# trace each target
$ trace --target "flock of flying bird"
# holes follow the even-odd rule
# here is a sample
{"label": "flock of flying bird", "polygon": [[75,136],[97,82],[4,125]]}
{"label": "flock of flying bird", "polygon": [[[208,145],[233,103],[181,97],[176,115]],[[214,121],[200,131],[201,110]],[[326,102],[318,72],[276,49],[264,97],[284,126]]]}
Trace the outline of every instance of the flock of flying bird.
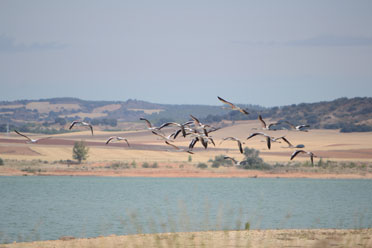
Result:
{"label": "flock of flying bird", "polygon": [[[174,122],[167,122],[158,127],[153,126],[150,121],[144,118],[140,118],[140,120],[145,121],[148,129],[155,135],[164,140],[165,144],[180,152],[185,152],[193,154],[193,149],[196,143],[200,142],[206,150],[209,144],[213,144],[215,147],[215,142],[209,134],[219,129],[206,124],[201,123],[195,116],[191,115],[190,114],[191,120],[181,124]],[[270,150],[272,142],[281,142],[278,140],[282,140],[288,144],[288,148],[298,148],[291,155],[290,160],[293,160],[299,153],[307,154],[310,158],[312,165],[313,163],[313,158],[316,157],[313,152],[302,150],[305,146],[301,144],[295,146],[291,144],[285,136],[275,138],[262,132],[253,132],[246,138],[248,140],[256,136],[263,136],[266,140],[267,146]],[[308,125],[300,125],[296,126],[287,121],[283,121],[267,124],[260,114],[258,118],[262,125],[262,130],[276,130],[274,127],[283,123],[288,124],[293,130],[307,132],[309,127]],[[192,138],[190,143],[187,149],[182,149],[172,143],[181,133],[184,138],[188,136]],[[248,116],[248,111],[237,106],[230,102],[229,102],[218,96],[217,98],[222,102],[230,107],[229,109],[238,111]],[[81,121],[73,121],[69,127],[69,131],[74,127],[81,126],[88,127],[91,131],[92,136],[93,134],[93,126],[87,122]],[[245,142],[241,142],[237,137],[226,137],[219,143],[229,140],[237,142],[240,153],[244,154],[242,145]],[[130,144],[127,138],[119,136],[111,136],[106,141],[106,145],[115,140],[118,141],[125,141],[129,148]],[[14,131],[19,135],[28,139],[28,143],[36,143],[41,140],[47,139],[52,137],[33,139],[15,130]],[[175,131],[167,136],[162,131],[163,128],[172,126],[177,128]],[[240,165],[245,161],[237,161],[233,158],[228,156],[224,156],[225,159],[229,159],[233,161],[235,165]]]}

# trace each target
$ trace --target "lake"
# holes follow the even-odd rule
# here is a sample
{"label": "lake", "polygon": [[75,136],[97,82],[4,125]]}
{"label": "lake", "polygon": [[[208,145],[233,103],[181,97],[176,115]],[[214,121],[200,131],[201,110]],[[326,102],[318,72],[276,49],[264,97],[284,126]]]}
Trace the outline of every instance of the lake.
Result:
{"label": "lake", "polygon": [[39,240],[57,239],[62,236],[89,237],[114,234],[153,233],[157,232],[243,229],[248,222],[251,229],[316,228],[365,228],[372,227],[372,180],[309,179],[227,178],[121,178],[99,177],[60,177],[54,176],[40,177],[0,177],[0,243]]}

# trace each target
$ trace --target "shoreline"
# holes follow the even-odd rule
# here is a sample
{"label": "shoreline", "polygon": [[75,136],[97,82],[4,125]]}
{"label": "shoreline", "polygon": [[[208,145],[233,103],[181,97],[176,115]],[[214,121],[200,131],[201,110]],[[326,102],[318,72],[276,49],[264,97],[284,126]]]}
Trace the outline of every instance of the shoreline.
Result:
{"label": "shoreline", "polygon": [[345,173],[327,173],[305,172],[279,172],[271,171],[249,170],[245,170],[243,171],[239,170],[223,171],[199,170],[164,169],[138,169],[116,170],[96,170],[88,171],[78,170],[74,171],[68,170],[54,170],[38,172],[28,172],[16,169],[0,169],[0,176],[79,176],[102,177],[126,177],[165,178],[298,178],[321,179],[372,179],[372,173],[357,174]]}
{"label": "shoreline", "polygon": [[93,247],[147,247],[151,248],[164,247],[193,247],[197,248],[202,247],[299,247],[372,247],[372,228],[366,229],[294,229],[262,230],[224,231],[179,232],[173,233],[140,234],[124,235],[117,236],[117,235],[102,236],[91,238],[77,238],[65,236],[57,240],[38,241],[4,244],[0,244],[0,248],[45,248],[80,247],[84,248]]}

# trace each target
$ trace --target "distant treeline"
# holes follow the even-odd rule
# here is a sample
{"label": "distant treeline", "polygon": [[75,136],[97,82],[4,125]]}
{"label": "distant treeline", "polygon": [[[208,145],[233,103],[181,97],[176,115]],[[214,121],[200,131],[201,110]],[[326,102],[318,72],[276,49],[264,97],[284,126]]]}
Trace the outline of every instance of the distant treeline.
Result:
{"label": "distant treeline", "polygon": [[[271,118],[280,121],[286,120],[296,125],[305,124],[309,125],[314,129],[324,128],[327,129],[340,129],[341,132],[367,132],[372,131],[372,125],[368,124],[372,118],[372,98],[364,97],[365,98],[358,97],[353,99],[344,98],[340,98],[333,101],[327,102],[293,104],[287,106],[267,108],[259,110],[255,109],[247,109],[250,114],[248,115],[244,115],[237,111],[231,111],[222,115],[216,115],[210,114],[203,118],[203,122],[210,123],[219,122],[223,120],[229,120],[233,121],[242,120],[252,120],[257,119],[259,114],[261,114],[265,120]],[[281,128],[279,125],[277,128]]]}
{"label": "distant treeline", "polygon": [[[52,134],[65,133],[71,131],[65,126],[72,120],[67,120],[63,118],[57,117],[54,122],[43,122],[42,125],[35,123],[10,124],[7,128],[7,124],[0,124],[0,132],[7,132],[8,127],[10,131],[17,130],[21,132]],[[95,119],[85,118],[84,121],[89,122],[94,126],[103,125],[107,126],[116,127],[117,125],[117,119],[105,119],[107,118],[99,119]],[[55,124],[62,126],[59,128],[55,128]]]}
{"label": "distant treeline", "polygon": [[[21,132],[33,133],[52,134],[56,134],[69,132],[69,130],[68,129],[60,128],[59,129],[53,128],[46,128],[37,124],[33,123],[28,123],[26,124],[18,124],[20,125],[9,124],[9,131],[12,132],[15,130],[17,130]],[[0,132],[7,132],[7,124],[0,124]]]}
{"label": "distant treeline", "polygon": [[360,125],[356,125],[352,123],[338,123],[336,124],[328,124],[323,127],[326,129],[340,129],[340,132],[348,133],[353,132],[371,132],[372,130],[372,126],[362,124]]}
{"label": "distant treeline", "polygon": [[[321,128],[330,129],[340,129],[341,132],[365,132],[372,131],[372,97],[357,97],[352,99],[345,98],[341,98],[331,101],[326,101],[314,103],[304,103],[285,106],[267,108],[256,105],[239,105],[239,107],[247,109],[250,114],[244,115],[237,111],[232,111],[227,108],[216,99],[216,106],[202,105],[188,105],[156,104],[139,100],[131,99],[124,101],[87,101],[74,98],[59,98],[35,100],[25,100],[9,102],[0,102],[0,132],[5,132],[8,123],[13,127],[30,131],[35,130],[50,130],[47,132],[61,132],[54,126],[57,124],[63,126],[76,119],[87,121],[94,125],[103,125],[112,127],[116,127],[119,122],[138,122],[140,117],[144,117],[150,120],[153,124],[158,125],[170,121],[182,123],[190,120],[190,114],[195,116],[204,123],[218,123],[224,120],[236,121],[241,120],[257,120],[259,114],[265,119],[271,119],[275,121],[287,121],[296,125],[305,124],[310,125],[312,129],[317,129]],[[32,102],[45,102],[51,104],[78,104],[78,108],[67,108],[53,109],[58,112],[50,111],[48,113],[40,112],[36,109],[29,109],[24,105]],[[83,118],[79,116],[82,113],[91,113],[95,108],[109,105],[112,104],[119,104],[118,108],[108,108],[102,112],[106,116],[103,118]],[[39,127],[33,126],[29,124],[23,124],[26,123],[38,123]],[[279,126],[276,128],[287,128],[284,126]],[[233,99],[226,99],[233,102]],[[14,105],[21,105],[18,107]]]}

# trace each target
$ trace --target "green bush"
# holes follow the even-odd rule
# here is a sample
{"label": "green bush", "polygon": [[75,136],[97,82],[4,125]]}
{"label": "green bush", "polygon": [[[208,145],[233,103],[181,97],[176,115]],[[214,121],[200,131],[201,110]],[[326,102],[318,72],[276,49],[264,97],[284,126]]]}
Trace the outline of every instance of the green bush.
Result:
{"label": "green bush", "polygon": [[192,162],[192,156],[190,154],[188,157],[188,162]]}
{"label": "green bush", "polygon": [[231,160],[225,159],[224,160],[224,155],[219,155],[221,156],[215,156],[214,160],[210,159],[211,160],[207,161],[212,163],[211,167],[216,168],[220,167],[221,166],[231,166],[233,164]]}
{"label": "green bush", "polygon": [[245,169],[249,169],[266,170],[271,169],[271,166],[263,161],[262,158],[259,157],[259,151],[255,149],[251,149],[247,147],[244,149],[244,153],[245,157],[244,159],[239,166],[240,168]]}
{"label": "green bush", "polygon": [[26,168],[22,168],[21,171],[25,172],[34,173],[38,173],[43,172],[41,171],[43,170],[34,168],[28,167]]}
{"label": "green bush", "polygon": [[197,168],[203,169],[208,168],[208,165],[205,163],[199,163],[197,166]]}
{"label": "green bush", "polygon": [[245,230],[250,230],[250,222],[246,222],[245,225]]}
{"label": "green bush", "polygon": [[152,168],[158,168],[158,166],[157,162],[154,162],[151,167]]}
{"label": "green bush", "polygon": [[145,162],[143,163],[142,164],[142,168],[150,168],[150,167],[149,163]]}
{"label": "green bush", "polygon": [[134,159],[131,164],[132,167],[135,168],[137,167],[137,165]]}
{"label": "green bush", "polygon": [[123,169],[127,169],[131,167],[127,164],[129,163],[123,162],[115,162],[111,164],[112,165],[108,167],[110,168],[117,169],[121,168]]}

